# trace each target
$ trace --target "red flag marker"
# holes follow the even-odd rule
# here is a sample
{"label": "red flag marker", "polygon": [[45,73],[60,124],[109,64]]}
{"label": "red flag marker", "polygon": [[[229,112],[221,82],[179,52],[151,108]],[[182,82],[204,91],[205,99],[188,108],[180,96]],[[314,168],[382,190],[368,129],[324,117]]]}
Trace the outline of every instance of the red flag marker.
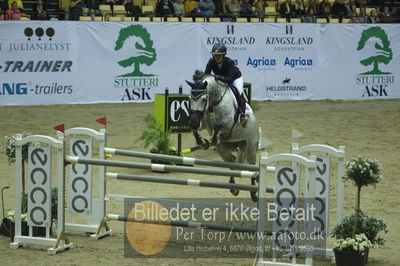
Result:
{"label": "red flag marker", "polygon": [[54,127],[55,131],[56,130],[64,133],[65,131],[65,129],[64,124],[61,124]]}
{"label": "red flag marker", "polygon": [[101,124],[105,126],[106,126],[107,122],[106,119],[107,121],[106,117],[103,117],[98,119],[97,118],[96,122]]}

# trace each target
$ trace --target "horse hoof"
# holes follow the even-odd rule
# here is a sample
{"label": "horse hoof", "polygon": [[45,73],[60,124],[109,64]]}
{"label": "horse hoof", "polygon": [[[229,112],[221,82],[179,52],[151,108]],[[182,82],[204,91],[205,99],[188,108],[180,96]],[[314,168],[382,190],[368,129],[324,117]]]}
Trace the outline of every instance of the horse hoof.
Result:
{"label": "horse hoof", "polygon": [[[240,191],[237,189],[230,189],[231,194],[235,196],[238,196]],[[235,184],[235,182],[234,177],[230,177],[229,183]]]}
{"label": "horse hoof", "polygon": [[210,147],[210,143],[207,139],[203,139],[203,141],[201,145],[201,148],[205,150],[209,148]]}
{"label": "horse hoof", "polygon": [[251,191],[250,194],[251,198],[253,202],[258,202],[258,193],[256,192]]}
{"label": "horse hoof", "polygon": [[[250,191],[250,195],[253,202],[258,202],[258,192],[252,191]],[[251,178],[251,185],[257,185],[258,187],[258,176],[256,177]]]}

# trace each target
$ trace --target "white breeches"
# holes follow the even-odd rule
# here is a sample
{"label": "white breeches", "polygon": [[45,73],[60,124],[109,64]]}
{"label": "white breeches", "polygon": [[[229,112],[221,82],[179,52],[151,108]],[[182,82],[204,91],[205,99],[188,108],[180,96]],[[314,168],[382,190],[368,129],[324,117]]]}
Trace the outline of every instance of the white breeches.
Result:
{"label": "white breeches", "polygon": [[243,92],[243,86],[244,84],[243,77],[241,77],[233,81],[233,84],[236,88],[240,96]]}

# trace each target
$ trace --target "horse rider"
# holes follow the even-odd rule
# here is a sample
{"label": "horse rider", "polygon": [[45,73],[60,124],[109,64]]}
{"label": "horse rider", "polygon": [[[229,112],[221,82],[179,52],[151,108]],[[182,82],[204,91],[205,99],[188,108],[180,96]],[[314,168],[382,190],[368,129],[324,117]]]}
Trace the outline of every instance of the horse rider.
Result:
{"label": "horse rider", "polygon": [[205,74],[209,74],[214,73],[216,79],[218,79],[228,84],[231,88],[235,87],[237,92],[233,91],[235,95],[238,102],[239,116],[240,125],[244,126],[248,119],[245,113],[246,105],[246,98],[244,94],[243,85],[244,83],[241,71],[236,66],[233,60],[226,56],[227,52],[227,49],[225,45],[221,43],[218,43],[213,46],[211,51],[212,57],[208,62],[205,70]]}

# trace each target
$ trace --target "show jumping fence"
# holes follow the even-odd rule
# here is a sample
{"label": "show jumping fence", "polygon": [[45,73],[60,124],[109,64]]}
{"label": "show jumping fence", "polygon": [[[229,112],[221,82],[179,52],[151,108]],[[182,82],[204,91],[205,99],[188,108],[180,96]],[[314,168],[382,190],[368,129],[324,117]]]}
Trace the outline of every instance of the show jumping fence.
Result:
{"label": "show jumping fence", "polygon": [[[18,247],[25,243],[53,245],[48,253],[54,253],[72,247],[65,235],[64,230],[72,231],[91,232],[96,240],[112,233],[106,222],[108,220],[128,221],[128,217],[116,214],[107,214],[105,202],[109,199],[123,199],[130,196],[106,194],[106,178],[178,185],[185,185],[226,189],[237,189],[249,191],[258,191],[259,200],[256,206],[261,214],[256,228],[236,227],[228,225],[211,224],[199,222],[176,223],[171,225],[186,227],[204,227],[215,230],[234,230],[246,232],[257,232],[257,234],[268,234],[272,232],[278,232],[285,226],[292,231],[298,230],[298,225],[295,220],[288,223],[274,223],[271,230],[265,230],[266,193],[273,193],[276,205],[282,204],[280,197],[289,191],[296,200],[300,199],[300,194],[301,169],[304,169],[304,195],[310,198],[323,198],[327,201],[326,210],[323,215],[326,222],[324,231],[328,229],[329,213],[330,172],[331,164],[327,157],[337,157],[339,161],[337,188],[337,223],[343,218],[343,184],[340,177],[343,172],[344,154],[344,146],[337,149],[323,145],[310,145],[300,148],[295,143],[292,147],[292,154],[284,154],[274,155],[270,157],[265,153],[261,154],[259,166],[253,165],[229,163],[216,161],[123,150],[106,147],[106,130],[97,131],[84,128],[74,128],[66,131],[65,135],[70,141],[69,149],[71,155],[65,156],[64,139],[60,133],[58,141],[50,137],[38,136],[30,136],[26,138],[17,140],[16,213],[16,238],[11,247]],[[49,239],[51,230],[47,227],[46,239],[39,239],[30,235],[26,237],[21,236],[19,225],[21,209],[21,165],[22,161],[21,152],[21,146],[26,143],[41,141],[57,149],[58,199],[58,214],[57,239]],[[113,173],[106,173],[106,166],[209,175],[249,178],[259,178],[258,186],[217,182],[211,182],[194,179],[184,179]],[[201,165],[222,168],[235,169],[230,170],[122,161],[105,160],[105,154],[171,161],[178,164],[191,165]],[[264,261],[264,238],[257,237],[258,265],[304,265],[296,263],[296,254],[292,254],[292,262],[288,264],[277,262],[277,254],[272,251],[272,261]],[[69,197],[68,202],[71,219],[69,223],[65,224],[64,217],[64,183],[65,179],[63,166],[65,162],[70,163]],[[93,177],[92,165],[99,166],[98,171],[99,194],[97,199],[93,199],[92,193],[93,189],[92,183]],[[73,218],[78,215],[86,215],[88,221],[84,224],[76,224]],[[268,172],[274,172],[273,187],[267,187],[267,180]],[[32,212],[34,204],[40,202],[34,198],[28,198],[29,211]],[[306,265],[311,265],[314,252],[306,252]],[[33,175],[38,171],[43,173],[50,174],[49,170],[32,170],[34,166],[30,165],[29,175]],[[35,183],[29,184],[31,194],[42,189],[35,187]],[[99,151],[95,153],[92,148],[94,141],[98,142]],[[328,156],[315,157],[314,152],[326,152]],[[43,154],[50,158],[50,148],[44,149]],[[31,162],[37,155],[33,150],[30,154]],[[291,165],[279,165],[281,161],[289,162]],[[28,218],[31,227],[35,219]],[[309,158],[298,155],[305,153]],[[98,159],[92,158],[98,152]],[[288,175],[292,176],[292,180],[287,179]],[[46,208],[45,213],[50,213]],[[39,158],[36,162],[42,162]]]}

